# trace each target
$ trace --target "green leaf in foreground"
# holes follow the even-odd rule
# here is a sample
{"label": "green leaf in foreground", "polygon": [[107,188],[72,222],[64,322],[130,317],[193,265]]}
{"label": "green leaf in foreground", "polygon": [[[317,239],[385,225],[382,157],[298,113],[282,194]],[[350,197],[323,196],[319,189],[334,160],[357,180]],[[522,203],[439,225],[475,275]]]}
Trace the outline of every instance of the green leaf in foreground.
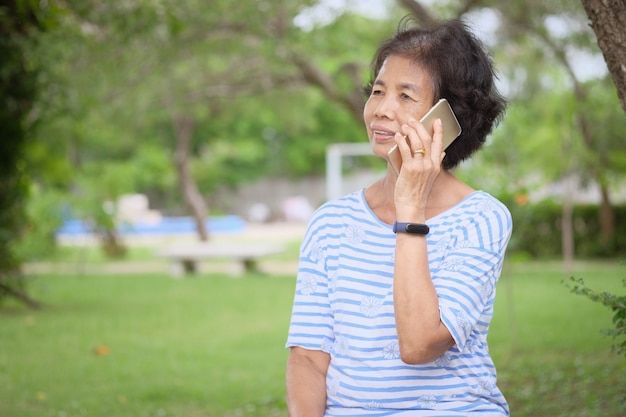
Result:
{"label": "green leaf in foreground", "polygon": [[[576,278],[572,276],[569,280],[575,283],[571,287],[566,284],[572,293],[585,296],[593,301],[598,302],[611,309],[614,314],[612,319],[615,329],[606,329],[601,332],[613,337],[615,341],[614,347],[617,353],[626,355],[626,295],[619,296],[606,291],[602,292],[598,292],[588,287],[582,278]],[[626,289],[626,280],[624,280],[623,285]]]}

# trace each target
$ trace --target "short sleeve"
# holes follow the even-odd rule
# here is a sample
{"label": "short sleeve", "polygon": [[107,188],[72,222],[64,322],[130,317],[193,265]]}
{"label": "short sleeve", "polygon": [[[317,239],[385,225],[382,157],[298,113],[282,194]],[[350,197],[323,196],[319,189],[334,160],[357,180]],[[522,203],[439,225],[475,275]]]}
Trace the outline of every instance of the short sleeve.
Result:
{"label": "short sleeve", "polygon": [[329,279],[326,264],[326,257],[325,240],[322,232],[316,228],[316,218],[314,217],[309,225],[300,249],[299,262],[293,306],[286,347],[300,346],[307,349],[329,351],[333,340],[333,317],[331,311],[329,297]]}
{"label": "short sleeve", "polygon": [[435,287],[438,294],[441,320],[449,330],[459,350],[463,351],[473,332],[482,332],[486,334],[491,317],[495,295],[496,285],[500,275],[506,248],[512,232],[512,224],[509,211],[501,204],[491,205],[491,210],[485,210],[469,218],[455,234],[454,242],[436,269],[431,270]]}

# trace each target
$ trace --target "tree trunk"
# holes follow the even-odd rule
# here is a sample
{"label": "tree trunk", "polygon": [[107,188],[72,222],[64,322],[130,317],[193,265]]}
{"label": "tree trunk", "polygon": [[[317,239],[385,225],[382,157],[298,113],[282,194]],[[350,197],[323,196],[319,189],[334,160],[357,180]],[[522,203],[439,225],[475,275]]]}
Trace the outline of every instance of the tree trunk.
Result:
{"label": "tree trunk", "polygon": [[572,188],[573,178],[566,178],[565,183],[565,188],[564,199],[562,209],[562,218],[561,222],[562,232],[562,253],[566,272],[571,272],[575,254],[575,250],[573,226],[573,213]]}
{"label": "tree trunk", "polygon": [[[601,199],[599,215],[599,220],[601,227],[600,241],[604,248],[608,250],[609,248],[607,245],[612,241],[615,231],[615,213],[610,201],[609,192],[606,184],[604,166],[600,158],[597,158],[590,168],[590,172],[593,177],[600,188],[601,192]],[[578,110],[575,116],[582,135],[584,144],[590,152],[594,152],[593,147],[593,134],[584,112]],[[578,97],[579,100],[584,100],[584,97]]]}
{"label": "tree trunk", "polygon": [[38,94],[38,68],[33,67],[33,60],[29,58],[32,52],[28,50],[30,42],[23,42],[45,29],[38,19],[38,7],[32,2],[3,1],[1,6],[0,43],[0,187],[0,301],[6,296],[15,298],[34,308],[40,305],[26,293],[26,282],[20,274],[22,259],[15,253],[13,244],[19,240],[26,224],[26,204],[29,180],[26,167],[25,146],[31,136],[26,127],[28,116],[33,107],[33,103]]}
{"label": "tree trunk", "polygon": [[[0,300],[5,294],[22,302],[28,306],[34,309],[39,309],[42,305],[37,301],[30,297],[22,287],[24,285],[16,285],[15,283],[18,279],[23,280],[24,278],[20,276],[19,278],[15,279],[9,279],[5,274],[4,279],[0,278]],[[10,285],[11,280],[14,284]]]}
{"label": "tree trunk", "polygon": [[209,241],[209,234],[205,222],[208,214],[208,210],[205,202],[192,175],[190,168],[190,157],[191,141],[194,129],[194,124],[192,119],[186,116],[173,116],[173,124],[176,141],[175,164],[183,197],[186,204],[190,211],[195,223],[200,241]]}
{"label": "tree trunk", "polygon": [[584,8],[591,22],[591,26],[596,35],[599,47],[602,52],[613,80],[616,86],[622,109],[626,114],[626,5],[626,1],[622,0],[581,0]]}
{"label": "tree trunk", "polygon": [[611,253],[613,249],[613,244],[615,232],[615,212],[611,203],[608,190],[605,184],[600,184],[601,194],[601,200],[599,216],[601,234],[600,236],[602,247],[609,253]]}

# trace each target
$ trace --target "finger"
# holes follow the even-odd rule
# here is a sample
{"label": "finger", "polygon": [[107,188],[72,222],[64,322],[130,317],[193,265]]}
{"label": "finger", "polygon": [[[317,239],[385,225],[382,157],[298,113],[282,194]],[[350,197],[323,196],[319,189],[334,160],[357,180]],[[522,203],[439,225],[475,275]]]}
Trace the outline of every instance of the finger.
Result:
{"label": "finger", "polygon": [[416,128],[407,124],[403,124],[401,128],[401,132],[406,135],[408,145],[412,155],[412,152],[418,149],[424,148],[422,141]]}
{"label": "finger", "polygon": [[430,153],[430,150],[432,142],[432,138],[430,133],[422,123],[412,118],[408,121],[408,131],[414,130],[415,136],[408,135],[411,140],[411,145],[412,149],[416,150],[421,149],[426,149],[427,153]]}
{"label": "finger", "polygon": [[413,156],[420,156],[424,157],[428,153],[426,149],[424,148],[421,148],[413,150]]}
{"label": "finger", "polygon": [[397,131],[394,137],[394,140],[402,157],[402,160],[406,160],[406,158],[410,157],[411,153],[411,149],[408,140],[407,136]]}
{"label": "finger", "polygon": [[433,134],[431,148],[431,157],[434,162],[439,162],[442,160],[443,148],[443,131],[442,122],[440,119],[436,119],[433,124]]}
{"label": "finger", "polygon": [[423,162],[430,161],[427,157],[430,152],[423,144],[421,138],[420,138],[416,129],[408,125],[403,125],[401,131],[406,134],[408,145],[408,154],[403,154],[403,160],[408,160],[404,158],[410,158],[410,160],[418,160]]}

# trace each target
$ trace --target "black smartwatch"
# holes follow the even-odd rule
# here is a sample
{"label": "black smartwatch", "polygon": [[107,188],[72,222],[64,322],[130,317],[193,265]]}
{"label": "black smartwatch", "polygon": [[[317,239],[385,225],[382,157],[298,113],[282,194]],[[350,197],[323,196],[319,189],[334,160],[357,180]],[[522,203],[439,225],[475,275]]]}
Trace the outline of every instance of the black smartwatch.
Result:
{"label": "black smartwatch", "polygon": [[429,232],[429,226],[425,224],[414,223],[400,222],[394,222],[393,227],[393,233],[405,233],[423,235],[427,235]]}

